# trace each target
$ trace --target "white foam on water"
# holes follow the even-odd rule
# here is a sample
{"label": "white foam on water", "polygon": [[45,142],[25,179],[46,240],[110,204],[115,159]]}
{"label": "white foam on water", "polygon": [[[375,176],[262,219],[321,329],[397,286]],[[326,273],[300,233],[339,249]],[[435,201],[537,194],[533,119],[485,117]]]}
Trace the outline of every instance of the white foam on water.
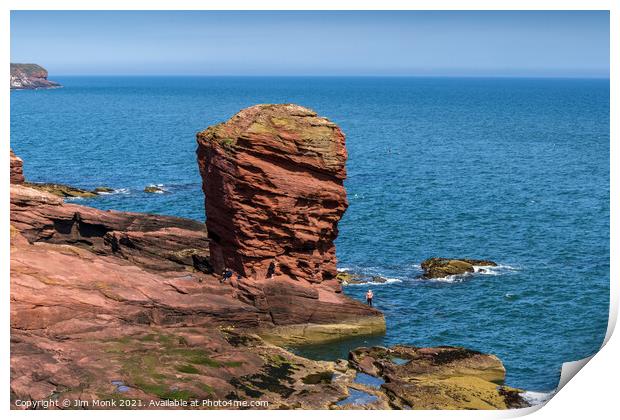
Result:
{"label": "white foam on water", "polygon": [[468,277],[472,275],[470,274],[466,274],[464,275],[451,275],[444,277],[425,279],[422,281],[427,282],[449,283],[459,283],[464,281],[466,277]]}
{"label": "white foam on water", "polygon": [[152,193],[157,194],[163,194],[169,192],[169,188],[164,185],[166,184],[150,184],[146,187],[155,187],[159,189],[155,191],[150,192]]}
{"label": "white foam on water", "polygon": [[507,272],[518,271],[519,269],[515,267],[508,265],[500,265],[494,266],[473,266],[475,274],[496,276],[507,273]]}
{"label": "white foam on water", "polygon": [[118,188],[120,189],[115,189],[112,191],[103,191],[96,193],[99,195],[107,195],[126,194],[130,194],[130,192],[128,188]]}
{"label": "white foam on water", "polygon": [[535,406],[540,405],[545,403],[553,397],[555,391],[547,392],[526,391],[520,394],[530,405]]}
{"label": "white foam on water", "polygon": [[361,286],[368,285],[379,286],[387,284],[398,283],[402,283],[402,280],[397,278],[385,278],[385,281],[381,282],[365,281],[367,282],[359,282],[353,283],[351,284],[345,281],[341,282],[343,286]]}

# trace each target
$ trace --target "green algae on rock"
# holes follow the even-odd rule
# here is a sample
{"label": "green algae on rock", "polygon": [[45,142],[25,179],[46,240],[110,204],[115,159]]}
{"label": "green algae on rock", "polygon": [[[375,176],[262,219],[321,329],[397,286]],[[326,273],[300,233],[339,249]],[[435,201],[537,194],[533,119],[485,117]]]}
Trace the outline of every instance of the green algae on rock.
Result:
{"label": "green algae on rock", "polygon": [[35,189],[53,194],[60,197],[67,198],[90,198],[98,196],[97,192],[82,189],[66,185],[53,183],[37,183],[25,182],[24,185]]}
{"label": "green algae on rock", "polygon": [[488,260],[472,259],[454,259],[433,257],[426,260],[421,263],[421,267],[424,271],[421,277],[426,279],[437,278],[442,278],[454,275],[462,275],[475,272],[474,266],[497,266],[497,263]]}
{"label": "green algae on rock", "polygon": [[[497,409],[522,408],[530,405],[521,397],[522,390],[502,385],[505,378],[505,369],[502,363],[496,356],[458,347],[419,348],[408,346],[395,346],[390,348],[381,347],[359,348],[352,351],[349,356],[350,363],[359,371],[386,380],[381,388],[388,398],[391,408],[436,409]],[[395,358],[408,359],[409,363],[399,364],[394,362]]]}

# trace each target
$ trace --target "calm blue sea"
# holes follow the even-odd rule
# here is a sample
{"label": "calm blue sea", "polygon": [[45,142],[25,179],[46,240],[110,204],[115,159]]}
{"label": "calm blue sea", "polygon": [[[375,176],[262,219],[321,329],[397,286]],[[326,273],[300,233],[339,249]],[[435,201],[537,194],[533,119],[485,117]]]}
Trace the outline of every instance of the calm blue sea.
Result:
{"label": "calm blue sea", "polygon": [[[195,133],[253,104],[292,102],[308,106],[339,124],[346,134],[349,153],[347,188],[350,206],[341,223],[337,247],[340,268],[391,278],[390,284],[372,285],[377,306],[387,314],[387,336],[304,349],[305,354],[317,357],[343,357],[351,346],[363,344],[459,345],[498,355],[506,364],[508,385],[533,390],[551,390],[557,385],[561,363],[594,354],[601,345],[607,326],[609,293],[609,80],[588,79],[348,78],[53,77],[65,86],[56,90],[11,92],[11,143],[16,153],[25,159],[25,175],[29,180],[64,183],[86,188],[104,185],[117,189],[117,193],[80,202],[100,208],[168,214],[204,220],[203,199],[195,157]],[[416,280],[420,262],[430,256],[486,258],[502,264],[494,273],[463,279],[428,282]],[[360,300],[369,285],[347,286],[346,293]],[[141,191],[149,184],[162,184],[168,194],[146,194]]]}

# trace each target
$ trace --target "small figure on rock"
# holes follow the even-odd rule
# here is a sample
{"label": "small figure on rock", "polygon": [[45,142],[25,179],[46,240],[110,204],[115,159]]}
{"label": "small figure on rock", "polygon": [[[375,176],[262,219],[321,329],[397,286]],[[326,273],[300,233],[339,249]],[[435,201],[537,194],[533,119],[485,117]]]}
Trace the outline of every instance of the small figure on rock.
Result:
{"label": "small figure on rock", "polygon": [[374,295],[371,289],[369,289],[366,294],[366,299],[368,306],[372,307],[373,305],[372,303]]}
{"label": "small figure on rock", "polygon": [[225,281],[230,279],[233,275],[233,271],[227,267],[222,271],[222,279],[221,277],[220,283],[224,283]]}
{"label": "small figure on rock", "polygon": [[275,261],[271,261],[267,271],[267,273],[266,277],[269,279],[270,279],[274,276],[276,268],[277,268],[277,264]]}

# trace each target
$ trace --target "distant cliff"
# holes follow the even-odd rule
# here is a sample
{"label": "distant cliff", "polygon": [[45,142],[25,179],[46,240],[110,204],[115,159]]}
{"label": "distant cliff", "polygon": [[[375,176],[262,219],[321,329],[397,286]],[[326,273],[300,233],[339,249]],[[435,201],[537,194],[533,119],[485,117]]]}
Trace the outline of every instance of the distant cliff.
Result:
{"label": "distant cliff", "polygon": [[61,86],[59,83],[47,80],[48,74],[47,70],[36,64],[28,64],[10,63],[10,89],[29,89],[52,88]]}

